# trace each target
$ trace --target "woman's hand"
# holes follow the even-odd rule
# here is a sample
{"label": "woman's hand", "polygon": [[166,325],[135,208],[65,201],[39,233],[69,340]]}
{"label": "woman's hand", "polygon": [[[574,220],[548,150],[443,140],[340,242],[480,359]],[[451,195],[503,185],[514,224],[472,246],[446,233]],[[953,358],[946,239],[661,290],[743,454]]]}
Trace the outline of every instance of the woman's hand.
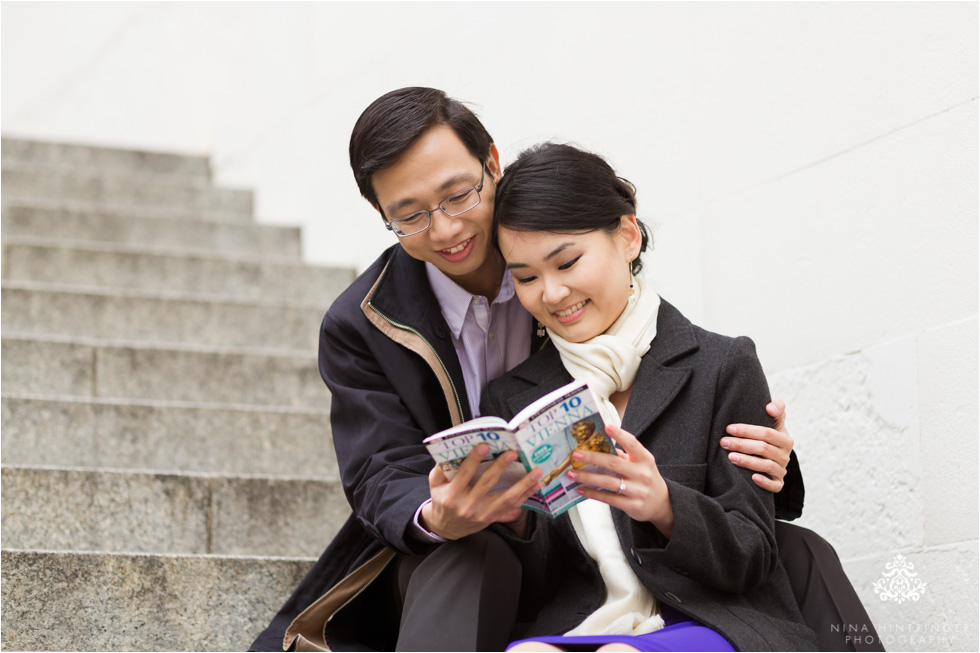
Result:
{"label": "woman's hand", "polygon": [[587,451],[574,451],[573,458],[577,461],[594,465],[612,472],[613,476],[597,473],[574,470],[568,472],[568,477],[591,487],[580,487],[576,490],[583,496],[601,501],[624,512],[637,521],[652,523],[667,539],[671,536],[674,520],[673,511],[667,486],[657,467],[654,455],[630,433],[619,427],[607,424],[606,433],[624,449],[618,455]]}
{"label": "woman's hand", "polygon": [[753,481],[761,487],[774,493],[779,492],[784,486],[784,479],[791,452],[795,444],[785,427],[785,403],[779,399],[767,404],[766,411],[775,421],[774,428],[745,424],[733,424],[728,426],[726,431],[731,437],[722,438],[720,445],[729,452],[729,459],[733,464],[756,472],[752,477]]}

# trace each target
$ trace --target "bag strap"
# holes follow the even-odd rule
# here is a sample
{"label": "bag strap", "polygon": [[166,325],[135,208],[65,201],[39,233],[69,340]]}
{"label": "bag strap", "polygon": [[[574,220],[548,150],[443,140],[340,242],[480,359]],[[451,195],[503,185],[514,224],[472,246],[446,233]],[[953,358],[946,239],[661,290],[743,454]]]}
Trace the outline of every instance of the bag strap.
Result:
{"label": "bag strap", "polygon": [[282,649],[287,651],[292,643],[296,642],[296,651],[330,651],[325,636],[325,627],[335,614],[344,607],[372,583],[396,555],[393,550],[385,548],[341,580],[295,618],[285,632]]}

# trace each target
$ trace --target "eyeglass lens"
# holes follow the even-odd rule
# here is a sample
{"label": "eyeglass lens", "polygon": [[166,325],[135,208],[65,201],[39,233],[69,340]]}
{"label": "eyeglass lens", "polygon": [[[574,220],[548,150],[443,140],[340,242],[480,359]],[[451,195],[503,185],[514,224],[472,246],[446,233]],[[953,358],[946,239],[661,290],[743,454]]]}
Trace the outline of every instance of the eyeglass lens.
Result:
{"label": "eyeglass lens", "polygon": [[[461,190],[445,198],[434,211],[423,210],[394,220],[389,223],[393,231],[400,236],[413,235],[428,228],[431,222],[431,214],[436,210],[440,210],[450,217],[456,217],[474,208],[480,204],[481,198],[477,187],[472,186]],[[482,173],[480,186],[482,186]]]}

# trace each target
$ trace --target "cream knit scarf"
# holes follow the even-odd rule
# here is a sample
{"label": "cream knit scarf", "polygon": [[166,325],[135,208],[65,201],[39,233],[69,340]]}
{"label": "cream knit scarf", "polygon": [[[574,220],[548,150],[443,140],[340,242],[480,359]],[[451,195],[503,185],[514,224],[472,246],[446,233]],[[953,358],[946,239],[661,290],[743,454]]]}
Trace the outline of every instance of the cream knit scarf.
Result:
{"label": "cream knit scarf", "polygon": [[[598,501],[586,500],[569,510],[571,522],[584,548],[597,563],[606,588],[604,604],[566,635],[642,635],[665,627],[656,600],[637,578],[627,561],[613,523],[610,506]],[[640,279],[635,279],[633,296],[621,315],[606,332],[582,343],[571,343],[554,334],[550,334],[565,367],[575,380],[587,382],[600,402],[600,413],[606,423],[621,425],[619,414],[609,399],[612,394],[632,387],[643,355],[647,353],[655,336],[660,297],[651,288],[642,293]]]}

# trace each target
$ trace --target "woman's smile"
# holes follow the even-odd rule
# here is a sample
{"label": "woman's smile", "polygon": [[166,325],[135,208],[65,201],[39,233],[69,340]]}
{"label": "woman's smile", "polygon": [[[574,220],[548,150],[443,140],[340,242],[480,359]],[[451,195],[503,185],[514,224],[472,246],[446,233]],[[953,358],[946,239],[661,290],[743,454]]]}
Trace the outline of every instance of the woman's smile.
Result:
{"label": "woman's smile", "polygon": [[553,313],[557,319],[562,324],[569,324],[581,317],[586,306],[591,300],[585,299],[569,307]]}

